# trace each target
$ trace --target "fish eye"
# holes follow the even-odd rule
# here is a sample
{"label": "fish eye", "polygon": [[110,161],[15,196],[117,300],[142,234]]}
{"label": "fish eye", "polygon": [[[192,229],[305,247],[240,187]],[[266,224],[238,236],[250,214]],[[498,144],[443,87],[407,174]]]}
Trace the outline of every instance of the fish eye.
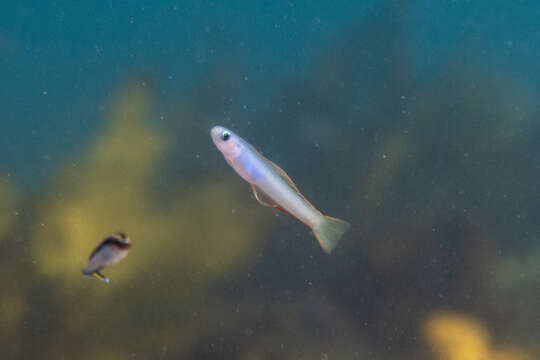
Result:
{"label": "fish eye", "polygon": [[230,132],[226,131],[223,131],[221,135],[221,137],[223,141],[227,141],[230,137],[231,136]]}

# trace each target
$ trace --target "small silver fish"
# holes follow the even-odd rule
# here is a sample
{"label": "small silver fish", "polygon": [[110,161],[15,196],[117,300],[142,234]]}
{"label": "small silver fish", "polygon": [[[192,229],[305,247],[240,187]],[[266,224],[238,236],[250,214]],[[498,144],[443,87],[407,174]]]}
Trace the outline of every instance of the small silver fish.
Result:
{"label": "small silver fish", "polygon": [[124,259],[128,254],[129,249],[131,246],[131,242],[129,238],[126,234],[119,232],[104,239],[101,243],[92,253],[89,258],[88,266],[82,270],[83,275],[94,276],[107,283],[111,280],[100,272],[104,267],[115,264]]}
{"label": "small silver fish", "polygon": [[270,206],[294,217],[310,227],[323,249],[329,254],[336,247],[343,234],[350,228],[350,224],[345,221],[324,215],[311,204],[301,193],[290,177],[278,166],[263,156],[248,143],[230,130],[216,125],[211,130],[211,136],[213,141],[231,167],[245,180],[250,183],[256,200],[264,206]]}

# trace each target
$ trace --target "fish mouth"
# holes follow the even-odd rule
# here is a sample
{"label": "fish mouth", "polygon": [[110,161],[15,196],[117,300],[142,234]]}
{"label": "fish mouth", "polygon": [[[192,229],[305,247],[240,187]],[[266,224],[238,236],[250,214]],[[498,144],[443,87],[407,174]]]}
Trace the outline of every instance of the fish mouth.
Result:
{"label": "fish mouth", "polygon": [[219,126],[215,126],[211,129],[210,133],[213,140],[215,142],[220,139],[220,137],[222,133],[225,129],[223,127]]}

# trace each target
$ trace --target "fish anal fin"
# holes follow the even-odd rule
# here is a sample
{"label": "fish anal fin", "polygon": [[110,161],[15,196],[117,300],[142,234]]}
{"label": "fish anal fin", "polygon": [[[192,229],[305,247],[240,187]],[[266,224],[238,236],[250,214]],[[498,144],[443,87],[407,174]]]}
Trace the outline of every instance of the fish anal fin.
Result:
{"label": "fish anal fin", "polygon": [[251,183],[252,190],[255,197],[258,202],[262,205],[268,207],[272,207],[286,214],[295,218],[297,218],[289,212],[274,201],[263,191],[256,186],[252,184]]}
{"label": "fish anal fin", "polygon": [[273,206],[275,209],[280,211],[296,219],[296,217],[289,212],[287,210],[280,206],[276,204],[277,205]]}

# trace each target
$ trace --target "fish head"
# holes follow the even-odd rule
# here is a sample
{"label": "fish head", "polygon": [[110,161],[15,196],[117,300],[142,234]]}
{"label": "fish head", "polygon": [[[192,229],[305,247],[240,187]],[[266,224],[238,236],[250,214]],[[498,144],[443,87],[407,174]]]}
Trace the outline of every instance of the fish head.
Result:
{"label": "fish head", "polygon": [[123,248],[127,248],[131,246],[131,241],[129,237],[125,233],[119,232],[111,236],[117,241],[115,241],[117,246]]}
{"label": "fish head", "polygon": [[219,126],[214,126],[211,130],[210,134],[214,143],[218,149],[224,156],[229,162],[240,156],[242,152],[242,142],[240,138],[235,134],[231,131],[223,127]]}

